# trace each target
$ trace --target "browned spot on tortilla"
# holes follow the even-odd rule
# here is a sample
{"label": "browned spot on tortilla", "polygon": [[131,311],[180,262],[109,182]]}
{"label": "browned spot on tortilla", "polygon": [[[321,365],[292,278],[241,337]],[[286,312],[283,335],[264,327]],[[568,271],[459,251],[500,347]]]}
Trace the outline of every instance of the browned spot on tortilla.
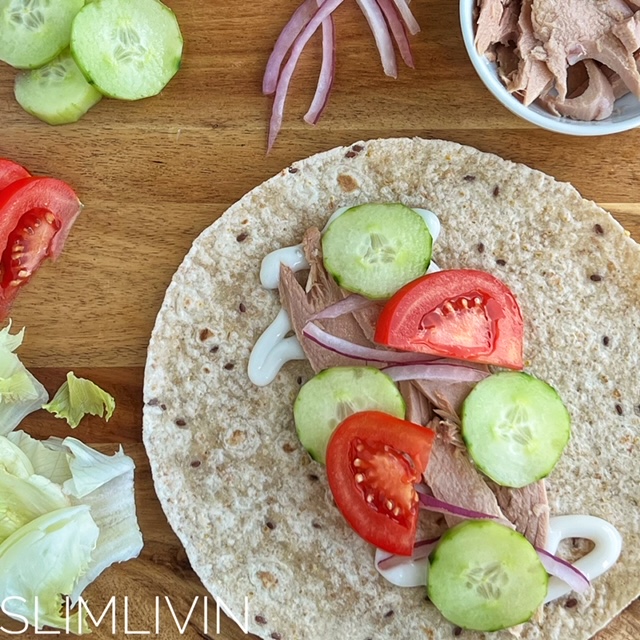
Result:
{"label": "browned spot on tortilla", "polygon": [[345,154],[346,159],[347,158],[353,158],[357,156],[357,153],[353,151],[350,151]]}
{"label": "browned spot on tortilla", "polygon": [[594,227],[595,234],[602,235],[604,234],[604,230],[602,226],[599,224],[595,224]]}
{"label": "browned spot on tortilla", "polygon": [[296,451],[296,447],[293,445],[289,443],[285,443],[282,447],[283,451],[287,453],[291,453],[295,451]]}
{"label": "browned spot on tortilla", "polygon": [[464,181],[468,182],[472,182],[476,180],[476,176],[474,175],[465,175],[463,178]]}
{"label": "browned spot on tortilla", "polygon": [[241,233],[236,236],[236,240],[238,243],[242,243],[243,242],[247,239],[248,235],[248,234],[244,232],[242,233]]}
{"label": "browned spot on tortilla", "polygon": [[263,625],[267,625],[267,621],[265,617],[261,615],[256,615],[254,619],[255,619],[256,623]]}
{"label": "browned spot on tortilla", "polygon": [[278,578],[270,572],[266,571],[260,571],[256,574],[266,589],[272,589],[276,587],[278,583]]}
{"label": "browned spot on tortilla", "polygon": [[500,188],[497,184],[494,188],[493,192],[493,196],[497,198],[500,193]]}
{"label": "browned spot on tortilla", "polygon": [[343,191],[348,193],[356,190],[359,186],[358,182],[351,176],[347,174],[340,174],[337,179],[340,186]]}
{"label": "browned spot on tortilla", "polygon": [[193,468],[197,468],[201,466],[201,461],[199,460],[195,460],[191,462],[191,467]]}
{"label": "browned spot on tortilla", "polygon": [[186,426],[186,422],[184,419],[180,418],[175,421],[175,423],[178,427],[182,427]]}
{"label": "browned spot on tortilla", "polygon": [[241,430],[235,430],[229,439],[229,444],[232,446],[237,446],[245,442],[246,438],[246,433]]}
{"label": "browned spot on tortilla", "polygon": [[210,329],[206,328],[201,330],[199,336],[201,341],[205,341],[211,337],[213,336],[213,334]]}
{"label": "browned spot on tortilla", "polygon": [[235,366],[234,363],[227,363],[224,365],[224,369],[227,370],[232,370],[234,367]]}
{"label": "browned spot on tortilla", "polygon": [[210,373],[210,369],[208,367],[204,367],[203,370],[204,373],[208,374]]}
{"label": "browned spot on tortilla", "polygon": [[147,403],[148,406],[156,406],[159,404],[159,400],[156,398],[151,398]]}

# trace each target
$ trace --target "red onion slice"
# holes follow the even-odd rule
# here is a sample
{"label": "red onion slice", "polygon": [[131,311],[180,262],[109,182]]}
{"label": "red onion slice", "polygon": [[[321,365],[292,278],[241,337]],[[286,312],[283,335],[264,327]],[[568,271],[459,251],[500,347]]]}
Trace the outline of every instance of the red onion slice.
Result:
{"label": "red onion slice", "polygon": [[355,344],[349,341],[330,334],[311,322],[308,322],[303,329],[303,335],[310,340],[323,347],[338,354],[358,360],[390,364],[414,363],[419,362],[424,363],[433,360],[428,356],[416,353],[392,351],[367,347]]}
{"label": "red onion slice", "polygon": [[396,42],[402,58],[406,65],[411,68],[415,68],[415,65],[410,44],[404,24],[399,18],[398,11],[392,0],[376,0],[381,9],[386,19],[392,34]]}
{"label": "red onion slice", "polygon": [[420,32],[420,27],[418,23],[412,13],[410,9],[406,0],[394,0],[395,5],[399,12],[410,33],[414,35]]}
{"label": "red onion slice", "polygon": [[268,145],[267,154],[271,150],[281,127],[284,111],[284,107],[290,82],[300,56],[306,44],[326,18],[330,16],[333,12],[344,0],[325,0],[305,27],[295,40],[288,59],[281,73],[277,83],[269,129]]}
{"label": "red onion slice", "polygon": [[375,0],[356,0],[368,22],[375,40],[381,59],[384,73],[390,77],[397,78],[397,68],[394,48],[384,16],[380,8]]}
{"label": "red onion slice", "polygon": [[485,519],[494,520],[503,523],[503,519],[487,514],[457,506],[440,500],[430,495],[418,492],[421,508],[430,511],[458,517],[466,519]]}
{"label": "red onion slice", "polygon": [[444,360],[435,360],[432,362],[421,364],[397,365],[386,368],[382,370],[393,380],[397,382],[407,380],[416,380],[421,379],[445,382],[449,383],[478,382],[487,377],[490,373],[466,365],[461,363],[449,363]]}
{"label": "red onion slice", "polygon": [[[333,85],[335,74],[336,52],[336,45],[335,28],[333,16],[331,15],[322,22],[323,35],[322,40],[323,52],[321,69],[315,94],[308,112],[304,116],[305,122],[315,125],[320,118],[328,102],[329,96]],[[320,7],[324,0],[316,0]]]}
{"label": "red onion slice", "polygon": [[310,321],[318,319],[334,319],[351,312],[357,311],[377,304],[376,302],[357,294],[351,294],[345,298],[331,305],[311,316]]}
{"label": "red onion slice", "polygon": [[316,0],[305,0],[296,10],[280,34],[275,44],[267,64],[263,80],[263,94],[268,95],[273,94],[276,89],[281,66],[288,51],[298,36],[313,16],[317,10]]}
{"label": "red onion slice", "polygon": [[575,591],[579,593],[585,592],[592,585],[586,575],[573,565],[559,557],[552,554],[540,548],[535,548],[544,567],[549,574],[556,577],[565,582]]}
{"label": "red onion slice", "polygon": [[[411,556],[403,556],[394,554],[390,554],[386,557],[377,561],[376,565],[379,570],[387,570],[409,562],[413,562],[429,556],[437,544],[440,539],[440,537],[434,539],[417,541],[414,545],[414,550]],[[382,552],[386,554],[387,552]]]}

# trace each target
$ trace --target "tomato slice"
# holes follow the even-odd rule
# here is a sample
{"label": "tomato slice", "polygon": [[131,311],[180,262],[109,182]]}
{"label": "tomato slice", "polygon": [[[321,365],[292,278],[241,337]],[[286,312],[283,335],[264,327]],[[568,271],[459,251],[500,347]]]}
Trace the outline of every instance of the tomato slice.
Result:
{"label": "tomato slice", "polygon": [[0,158],[0,191],[17,180],[29,177],[30,175],[26,169],[20,165],[8,159]]}
{"label": "tomato slice", "polygon": [[523,368],[523,321],[519,306],[513,294],[504,283],[489,273],[475,270],[444,270],[423,276],[400,289],[387,303],[380,314],[374,340],[380,344],[400,349],[506,367],[519,370]]}
{"label": "tomato slice", "polygon": [[343,421],[333,433],[327,449],[326,464],[329,485],[339,509],[353,529],[364,539],[377,547],[398,555],[412,555],[419,513],[419,497],[413,485],[422,481],[422,475],[426,469],[435,435],[432,430],[381,412],[368,411],[354,414]]}
{"label": "tomato slice", "polygon": [[60,254],[73,223],[83,207],[74,192],[66,183],[52,178],[28,177],[13,182],[0,192],[0,320],[5,319],[20,288],[28,282],[43,260],[49,257],[55,260]]}

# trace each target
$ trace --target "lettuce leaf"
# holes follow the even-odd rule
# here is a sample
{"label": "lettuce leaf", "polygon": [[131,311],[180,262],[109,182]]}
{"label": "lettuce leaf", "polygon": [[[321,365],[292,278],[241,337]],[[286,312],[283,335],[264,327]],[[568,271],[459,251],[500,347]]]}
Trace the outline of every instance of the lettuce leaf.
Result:
{"label": "lettuce leaf", "polygon": [[41,476],[33,475],[26,479],[19,478],[4,471],[0,471],[0,543],[9,537],[19,529],[39,517],[52,511],[71,506],[71,501],[63,492],[60,486]]}
{"label": "lettuce leaf", "polygon": [[10,320],[8,326],[0,330],[0,435],[5,435],[12,431],[22,420],[25,416],[41,407],[49,398],[47,391],[25,367],[14,352],[21,345],[24,335],[24,328],[17,334],[10,334],[11,322]]}
{"label": "lettuce leaf", "polygon": [[[7,435],[7,439],[19,449],[33,468],[32,473],[44,476],[54,482],[61,485],[72,477],[68,460],[68,452],[58,444],[54,444],[54,440],[60,442],[62,440],[51,438],[44,442],[31,437],[23,431],[13,431]],[[3,455],[0,449],[0,466],[1,468]]]}
{"label": "lettuce leaf", "polygon": [[[70,595],[74,604],[88,584],[92,582],[111,564],[124,561],[138,556],[143,546],[143,541],[136,517],[134,490],[134,462],[121,449],[111,457],[95,450],[74,438],[52,438],[43,442],[38,441],[23,432],[13,432],[7,440],[26,456],[36,472],[46,476],[49,472],[57,478],[55,485],[69,503],[90,508],[91,515],[99,530],[99,535],[90,559],[84,571],[78,575],[74,590],[65,592]],[[0,585],[0,602],[4,595]],[[0,456],[0,469],[3,460]],[[0,484],[0,493],[4,490]]]}
{"label": "lettuce leaf", "polygon": [[[62,615],[61,594],[69,594],[73,592],[82,576],[86,574],[100,532],[90,513],[89,505],[78,505],[57,510],[41,516],[19,529],[0,545],[0,593],[6,599],[3,603],[5,612],[12,617],[21,616],[35,626],[37,621],[39,629],[44,625],[65,629],[68,620]],[[77,612],[69,617],[69,628],[77,631],[79,622]],[[37,618],[36,620],[35,596],[38,597]]]}
{"label": "lettuce leaf", "polygon": [[67,375],[67,380],[56,393],[52,400],[42,408],[52,413],[58,418],[64,418],[72,428],[76,428],[84,416],[88,414],[105,417],[106,422],[110,419],[115,409],[115,398],[89,380],[77,377],[71,371]]}

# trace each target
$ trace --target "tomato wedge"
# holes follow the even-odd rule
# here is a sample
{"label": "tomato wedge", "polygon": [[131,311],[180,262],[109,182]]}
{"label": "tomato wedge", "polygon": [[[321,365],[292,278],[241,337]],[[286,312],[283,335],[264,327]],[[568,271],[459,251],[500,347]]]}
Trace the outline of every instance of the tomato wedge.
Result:
{"label": "tomato wedge", "polygon": [[74,192],[67,184],[57,179],[41,177],[28,177],[12,182],[0,192],[0,320],[5,319],[20,288],[28,282],[43,260],[50,256],[54,260],[59,256],[72,225],[83,207]]}
{"label": "tomato wedge", "polygon": [[29,177],[30,175],[26,169],[20,165],[8,159],[0,158],[0,191],[17,180]]}
{"label": "tomato wedge", "polygon": [[374,340],[380,344],[400,349],[506,367],[519,370],[523,368],[523,321],[519,306],[513,294],[504,283],[489,273],[475,270],[444,270],[423,276],[400,289],[387,303],[380,314]]}
{"label": "tomato wedge", "polygon": [[333,433],[327,449],[326,464],[329,485],[337,506],[353,529],[364,539],[377,547],[394,554],[412,555],[419,513],[419,497],[413,485],[422,481],[422,475],[426,469],[435,435],[432,430],[394,417],[381,412],[368,411],[354,414],[343,421]]}

